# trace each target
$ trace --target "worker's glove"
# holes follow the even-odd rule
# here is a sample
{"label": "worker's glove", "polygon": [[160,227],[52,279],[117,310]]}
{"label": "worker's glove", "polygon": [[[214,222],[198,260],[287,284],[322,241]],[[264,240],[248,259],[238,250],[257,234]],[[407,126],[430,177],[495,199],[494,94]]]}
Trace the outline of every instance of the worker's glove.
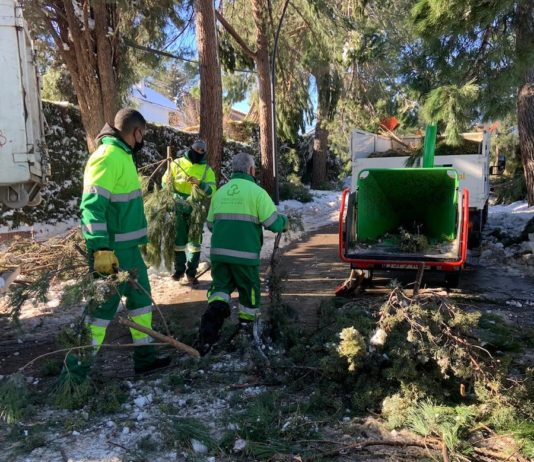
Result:
{"label": "worker's glove", "polygon": [[210,350],[212,345],[219,339],[220,331],[226,318],[230,316],[230,308],[228,303],[219,300],[209,303],[208,308],[201,318],[201,321],[199,335],[199,341],[201,354],[205,354]]}
{"label": "worker's glove", "polygon": [[116,256],[112,250],[98,250],[94,252],[94,271],[103,274],[113,274],[118,270],[119,266],[119,262]]}

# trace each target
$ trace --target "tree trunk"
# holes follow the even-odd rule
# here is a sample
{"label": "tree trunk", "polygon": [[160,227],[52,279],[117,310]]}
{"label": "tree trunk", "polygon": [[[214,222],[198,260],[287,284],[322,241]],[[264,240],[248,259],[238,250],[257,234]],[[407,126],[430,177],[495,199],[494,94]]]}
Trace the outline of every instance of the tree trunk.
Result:
{"label": "tree trunk", "polygon": [[42,14],[41,18],[52,37],[59,53],[70,74],[80,109],[82,121],[86,133],[89,153],[96,149],[95,138],[105,123],[112,123],[119,106],[116,69],[119,57],[119,39],[117,25],[119,20],[116,5],[108,2],[93,2],[90,9],[88,0],[78,3],[77,8],[81,5],[83,14],[75,10],[72,0],[63,0],[53,4],[56,15],[45,15],[39,7],[37,11]]}
{"label": "tree trunk", "polygon": [[253,17],[256,28],[256,44],[255,61],[258,77],[259,99],[259,117],[260,139],[261,167],[261,174],[262,186],[272,197],[274,192],[274,183],[273,160],[272,156],[273,150],[271,135],[272,113],[271,102],[272,98],[270,78],[269,47],[268,39],[267,10],[263,1],[259,0],[252,0]]}
{"label": "tree trunk", "polygon": [[534,47],[534,4],[531,2],[523,2],[518,7],[516,27],[516,43],[517,61],[519,66],[525,66],[522,70],[523,81],[518,91],[517,106],[519,141],[527,189],[527,199],[530,206],[534,205],[534,67],[532,64],[532,59]]}
{"label": "tree trunk", "polygon": [[319,189],[323,186],[327,179],[327,161],[328,139],[328,130],[322,126],[323,119],[318,106],[317,119],[315,128],[313,148],[312,165],[312,180],[311,185],[313,189]]}
{"label": "tree trunk", "polygon": [[200,137],[206,140],[208,149],[208,162],[216,170],[218,178],[221,169],[222,157],[222,147],[223,125],[221,69],[219,61],[217,33],[215,22],[215,13],[213,0],[195,0],[195,16],[196,36],[200,65]]}
{"label": "tree trunk", "polygon": [[317,117],[314,136],[312,163],[312,180],[311,185],[313,189],[319,189],[325,182],[327,178],[327,161],[328,139],[329,134],[327,129],[323,127],[327,117],[327,110],[329,109],[324,106],[327,99],[323,95],[331,90],[328,88],[324,88],[325,84],[325,77],[328,77],[328,67],[326,66],[318,69],[314,74],[318,94],[317,113]]}

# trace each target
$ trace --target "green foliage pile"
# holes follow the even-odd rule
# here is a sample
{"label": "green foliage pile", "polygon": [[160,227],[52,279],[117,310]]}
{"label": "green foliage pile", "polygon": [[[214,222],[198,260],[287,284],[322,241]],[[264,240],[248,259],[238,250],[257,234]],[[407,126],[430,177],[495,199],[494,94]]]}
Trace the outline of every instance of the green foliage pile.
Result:
{"label": "green foliage pile", "polygon": [[412,253],[425,251],[429,247],[429,243],[428,239],[424,234],[420,233],[418,229],[414,232],[410,232],[402,227],[400,227],[397,234],[390,233],[386,234],[385,238],[389,240],[389,239],[396,243],[401,251],[406,252]]}
{"label": "green foliage pile", "polygon": [[[174,263],[174,253],[176,230],[176,204],[174,195],[171,188],[167,187],[160,188],[156,184],[153,191],[144,195],[144,205],[148,226],[147,231],[148,243],[142,247],[142,253],[145,261],[148,265],[159,268],[163,265],[168,271],[171,271]],[[144,180],[142,185],[147,185],[148,181]]]}
{"label": "green foliage pile", "polygon": [[3,421],[8,424],[12,424],[16,423],[26,415],[29,409],[29,392],[25,378],[22,374],[18,373],[4,378],[0,383],[0,421]]}
{"label": "green foliage pile", "polygon": [[211,199],[198,187],[194,184],[189,200],[192,208],[188,238],[189,241],[199,243],[201,241],[205,223],[208,215]]}
{"label": "green foliage pile", "polygon": [[296,200],[305,203],[312,201],[313,199],[309,189],[306,187],[296,175],[289,175],[286,180],[280,183],[279,196],[281,200]]}
{"label": "green foliage pile", "polygon": [[[360,301],[348,302],[342,299],[321,304],[316,330],[307,335],[290,323],[278,323],[278,328],[283,331],[278,338],[288,350],[287,361],[298,366],[298,370],[290,372],[294,388],[307,389],[307,385],[298,381],[299,371],[305,368],[308,385],[320,395],[319,410],[326,412],[349,408],[356,414],[366,414],[370,411],[381,412],[389,428],[408,428],[422,435],[437,438],[445,444],[451,454],[468,454],[474,443],[471,438],[474,429],[486,424],[497,432],[511,431],[524,453],[528,453],[528,438],[531,432],[527,424],[534,416],[534,370],[518,360],[523,349],[532,347],[531,331],[509,326],[499,317],[461,308],[445,298],[435,295],[424,295],[411,299],[400,288],[394,288],[383,305],[369,306]],[[310,371],[317,371],[314,380],[309,380]],[[310,397],[310,407],[318,399]]]}

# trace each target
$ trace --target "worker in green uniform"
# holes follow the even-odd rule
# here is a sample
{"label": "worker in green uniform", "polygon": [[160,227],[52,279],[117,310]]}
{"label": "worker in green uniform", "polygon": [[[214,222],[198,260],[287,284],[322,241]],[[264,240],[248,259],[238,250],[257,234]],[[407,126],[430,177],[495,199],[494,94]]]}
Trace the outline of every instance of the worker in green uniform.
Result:
{"label": "worker in green uniform", "polygon": [[[81,228],[87,247],[90,270],[99,278],[120,271],[129,271],[138,283],[125,282],[119,285],[116,291],[100,304],[91,306],[85,320],[96,353],[104,340],[107,327],[115,315],[123,296],[127,299],[125,305],[130,319],[140,325],[151,329],[152,319],[152,305],[147,269],[140,252],[139,246],[147,242],[147,222],[145,216],[141,187],[132,155],[142,147],[147,123],[142,114],[133,109],[126,108],[119,111],[114,118],[114,127],[106,124],[96,139],[98,148],[89,158],[85,169],[81,205]],[[134,367],[137,374],[170,364],[170,358],[158,356],[155,347],[150,345],[152,337],[131,328],[133,343],[141,346],[134,348]],[[69,355],[63,374],[69,373],[80,381],[85,379],[92,361],[84,361],[74,355]]]}
{"label": "worker in green uniform", "polygon": [[255,167],[253,157],[241,151],[232,160],[233,174],[229,182],[220,188],[213,197],[208,215],[207,224],[212,233],[211,246],[210,250],[212,283],[208,293],[208,308],[202,317],[199,335],[200,348],[205,352],[218,340],[220,330],[224,321],[230,314],[231,293],[237,288],[239,295],[239,318],[241,323],[252,323],[259,314],[261,289],[259,273],[260,253],[263,241],[262,227],[276,233],[287,230],[288,220],[286,216],[278,213],[276,207],[266,191],[255,183]]}
{"label": "worker in green uniform", "polygon": [[206,153],[206,143],[200,139],[194,142],[189,150],[172,162],[169,169],[165,173],[162,181],[164,186],[170,181],[177,201],[176,212],[175,264],[175,271],[171,278],[184,284],[198,285],[196,276],[199,263],[202,240],[202,233],[199,240],[194,242],[189,239],[191,220],[192,206],[191,195],[194,188],[198,188],[206,197],[211,197],[216,189],[216,180],[214,170],[207,164]]}

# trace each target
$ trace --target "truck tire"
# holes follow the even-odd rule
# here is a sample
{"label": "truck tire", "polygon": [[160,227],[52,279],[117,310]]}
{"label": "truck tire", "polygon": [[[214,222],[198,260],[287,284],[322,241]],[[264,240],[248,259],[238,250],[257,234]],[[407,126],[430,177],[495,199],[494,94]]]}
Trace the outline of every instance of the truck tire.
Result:
{"label": "truck tire", "polygon": [[470,214],[470,221],[472,225],[469,231],[468,238],[468,249],[475,249],[481,246],[482,232],[482,213],[480,210]]}
{"label": "truck tire", "polygon": [[456,288],[458,287],[460,278],[461,271],[453,271],[451,272],[446,272],[445,275],[445,286],[447,289]]}
{"label": "truck tire", "polygon": [[355,234],[356,218],[356,213],[357,213],[355,205],[355,193],[353,192],[348,196],[348,200],[346,216],[345,227],[343,237],[345,244],[346,248],[349,248],[352,243],[354,239]]}

